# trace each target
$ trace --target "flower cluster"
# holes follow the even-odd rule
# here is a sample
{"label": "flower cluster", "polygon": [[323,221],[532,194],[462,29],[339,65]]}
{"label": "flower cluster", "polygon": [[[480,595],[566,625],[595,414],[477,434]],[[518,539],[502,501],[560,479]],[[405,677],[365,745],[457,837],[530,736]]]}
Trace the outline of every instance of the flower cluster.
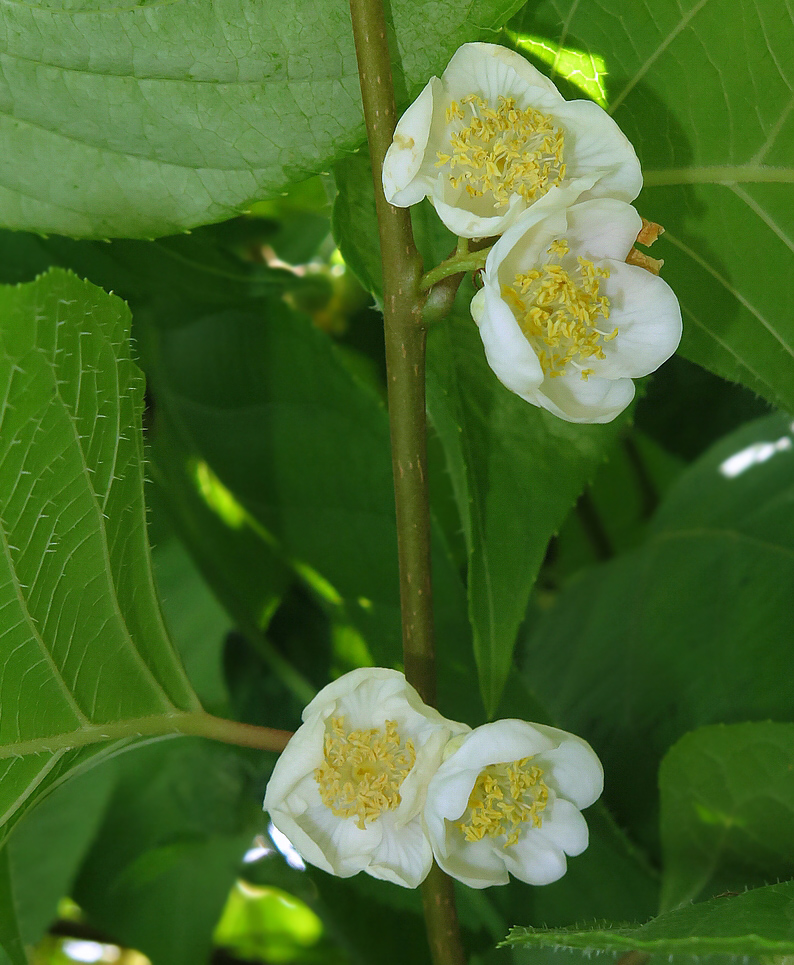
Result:
{"label": "flower cluster", "polygon": [[472,42],[458,49],[441,78],[433,77],[399,122],[383,165],[383,185],[387,201],[403,208],[428,197],[445,225],[463,239],[500,237],[485,260],[484,287],[472,302],[472,313],[482,337],[488,362],[502,383],[523,398],[569,422],[609,422],[634,398],[633,379],[650,373],[670,357],[681,338],[681,315],[676,297],[665,282],[646,268],[656,263],[633,249],[643,222],[631,204],[643,186],[640,164],[630,143],[607,113],[592,101],[565,101],[551,81],[515,52],[496,45]]}
{"label": "flower cluster", "polygon": [[588,845],[588,829],[580,810],[594,803],[603,789],[603,771],[597,757],[586,741],[558,729],[517,720],[502,720],[473,729],[446,719],[425,704],[400,673],[382,668],[365,668],[348,673],[323,689],[304,711],[303,722],[280,757],[268,785],[264,803],[276,828],[284,833],[307,861],[335,875],[348,877],[360,871],[408,887],[417,887],[429,872],[434,857],[445,872],[474,888],[507,883],[509,873],[533,885],[554,882],[566,872],[566,855],[579,855]]}

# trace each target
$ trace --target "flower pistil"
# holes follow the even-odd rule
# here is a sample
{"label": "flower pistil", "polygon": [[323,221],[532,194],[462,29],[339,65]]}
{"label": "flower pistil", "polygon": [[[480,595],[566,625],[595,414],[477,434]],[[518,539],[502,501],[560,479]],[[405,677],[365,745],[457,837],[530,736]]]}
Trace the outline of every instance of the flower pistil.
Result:
{"label": "flower pistil", "polygon": [[463,186],[470,197],[479,198],[490,192],[497,208],[507,207],[513,194],[518,194],[527,202],[531,202],[565,179],[565,165],[563,161],[564,134],[550,116],[532,107],[518,108],[514,98],[500,95],[496,109],[478,94],[469,94],[458,102],[453,100],[446,110],[446,121],[449,126],[449,153],[437,150],[435,168],[460,169],[460,174],[449,178],[454,189]]}
{"label": "flower pistil", "polygon": [[412,740],[402,741],[395,721],[387,720],[384,729],[346,730],[343,716],[333,717],[324,741],[324,761],[314,772],[322,801],[338,818],[356,817],[359,829],[365,830],[368,822],[376,821],[383,812],[396,809],[401,802],[400,787],[415,763],[416,753]]}
{"label": "flower pistil", "polygon": [[547,254],[558,257],[558,261],[549,260],[538,268],[517,274],[512,286],[502,285],[501,295],[512,310],[521,330],[534,349],[545,375],[559,377],[564,375],[569,364],[579,370],[583,380],[594,374],[594,369],[586,367],[585,360],[592,358],[604,360],[605,356],[603,345],[618,336],[618,328],[608,333],[597,326],[598,318],[609,318],[609,298],[599,293],[600,281],[609,277],[609,271],[580,256],[566,268],[560,262],[571,252],[565,239],[556,239],[548,249]]}
{"label": "flower pistil", "polygon": [[542,813],[548,802],[549,790],[543,779],[543,769],[530,763],[531,758],[527,757],[508,763],[500,763],[487,766],[478,776],[469,798],[467,809],[457,827],[463,834],[466,841],[472,843],[482,840],[486,835],[492,837],[505,836],[503,847],[508,848],[518,841],[525,823],[534,828],[540,828],[542,824]]}

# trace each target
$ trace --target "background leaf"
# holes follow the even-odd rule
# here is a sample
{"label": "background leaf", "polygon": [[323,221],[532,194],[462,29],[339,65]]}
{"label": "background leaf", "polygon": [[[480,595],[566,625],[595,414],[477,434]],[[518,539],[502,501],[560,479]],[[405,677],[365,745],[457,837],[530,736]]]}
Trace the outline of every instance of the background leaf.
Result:
{"label": "background leaf", "polygon": [[528,682],[549,706],[556,723],[588,738],[602,758],[607,776],[606,799],[621,823],[650,843],[656,835],[656,771],[662,755],[677,738],[701,724],[763,718],[784,721],[794,718],[787,654],[790,637],[790,600],[794,590],[794,525],[791,512],[794,446],[787,418],[772,416],[748,425],[725,439],[682,474],[662,504],[641,547],[590,571],[563,592],[526,641],[525,664]]}
{"label": "background leaf", "polygon": [[[7,227],[90,237],[151,237],[226,218],[316,172],[360,143],[363,136],[359,86],[348,5],[344,0],[292,0],[287,5],[254,3],[244,0],[199,0],[190,4],[151,2],[120,7],[98,0],[51,0],[7,6],[0,27],[0,52],[5,62],[0,92],[4,112],[0,126],[0,219]],[[397,88],[404,103],[444,66],[458,45],[500,25],[517,7],[516,0],[480,0],[463,7],[454,0],[396,0],[391,5]]]}
{"label": "background leaf", "polygon": [[3,714],[0,723],[0,825],[12,820],[42,793],[93,755],[108,753],[108,747],[89,746],[110,725],[128,721],[130,738],[139,732],[138,720],[196,709],[198,704],[164,630],[153,586],[145,532],[140,421],[143,387],[141,375],[129,356],[129,314],[120,301],[64,272],[54,272],[27,286],[0,289],[0,308],[4,321],[0,342],[0,608],[4,615],[0,648]]}
{"label": "background leaf", "polygon": [[738,892],[750,887],[794,876],[794,767],[794,724],[750,723],[702,728],[683,737],[665,756],[660,771],[662,853],[664,865],[662,909],[670,909],[696,899],[724,892]]}
{"label": "background leaf", "polygon": [[[402,663],[394,508],[386,410],[377,392],[352,372],[329,338],[279,299],[262,302],[259,314],[234,312],[203,316],[176,328],[158,329],[150,325],[140,333],[155,398],[187,450],[197,452],[324,605],[335,610],[339,621],[356,627],[378,666]],[[439,527],[434,527],[435,602],[440,658],[446,669],[442,683],[442,705],[447,713],[476,718],[478,711],[472,700],[471,660],[461,583]]]}
{"label": "background leaf", "polygon": [[220,745],[192,739],[178,739],[135,750],[119,761],[119,776],[97,837],[82,865],[73,894],[91,924],[125,945],[143,950],[155,965],[193,965],[206,959],[212,946],[212,936],[245,851],[266,822],[260,808],[266,779],[274,759],[272,755],[251,755]]}
{"label": "background leaf", "polygon": [[[645,217],[665,225],[667,232],[651,252],[666,261],[663,273],[681,300],[684,319],[683,354],[733,382],[740,381],[777,405],[794,410],[794,320],[790,311],[794,281],[794,169],[791,164],[794,123],[794,69],[790,55],[794,38],[794,17],[789,6],[773,0],[692,0],[630,5],[617,17],[608,4],[579,4],[577,0],[545,0],[529,6],[510,23],[531,55],[534,37],[544,40],[559,77],[580,68],[569,58],[583,52],[601,67],[595,72],[611,113],[637,149],[644,171],[645,187],[636,204]],[[565,96],[583,96],[571,84]]]}
{"label": "background leaf", "polygon": [[14,900],[0,903],[0,917],[16,915],[21,940],[27,947],[37,943],[55,918],[60,899],[69,894],[81,862],[96,833],[108,801],[115,774],[113,765],[105,765],[67,782],[55,790],[42,801],[16,826],[0,852],[0,861],[6,862]]}
{"label": "background leaf", "polygon": [[494,714],[511,667],[514,644],[527,604],[551,536],[555,535],[582,490],[613,446],[624,419],[605,426],[573,426],[527,403],[503,387],[486,363],[478,331],[471,318],[452,318],[432,329],[428,341],[428,410],[445,449],[468,549],[468,601],[481,689],[488,712]]}
{"label": "background leaf", "polygon": [[794,949],[794,881],[753,890],[733,897],[720,897],[667,913],[641,926],[594,925],[555,930],[516,928],[511,931],[508,941],[513,944],[619,952],[637,950],[662,954],[701,955],[714,954],[741,955],[790,954]]}

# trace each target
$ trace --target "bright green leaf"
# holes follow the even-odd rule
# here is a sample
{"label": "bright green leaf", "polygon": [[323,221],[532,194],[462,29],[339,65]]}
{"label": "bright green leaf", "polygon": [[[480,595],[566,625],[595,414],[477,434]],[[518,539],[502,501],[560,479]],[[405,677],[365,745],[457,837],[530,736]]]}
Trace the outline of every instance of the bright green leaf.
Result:
{"label": "bright green leaf", "polygon": [[700,898],[794,877],[794,724],[770,723],[752,723],[702,728],[684,736],[667,754],[660,767],[661,827],[664,868],[662,909],[669,909]]}
{"label": "bright green leaf", "polygon": [[[547,0],[528,7],[510,23],[516,32],[549,39],[551,47],[571,47],[605,64],[608,108],[637,149],[647,185],[636,203],[642,214],[668,229],[650,253],[665,260],[663,274],[681,299],[684,321],[683,353],[692,360],[733,381],[741,382],[777,405],[794,409],[794,318],[790,310],[794,289],[794,167],[791,162],[794,139],[794,82],[790,54],[794,40],[794,19],[790,7],[775,0],[685,0],[681,3],[628,4],[617,15],[606,5],[579,4],[577,0]],[[556,79],[567,75],[569,66],[558,61]]]}
{"label": "bright green leaf", "polygon": [[640,926],[626,926],[595,923],[591,925],[549,930],[525,928],[513,928],[508,939],[508,944],[617,952],[636,950],[662,954],[701,955],[717,954],[738,955],[786,955],[794,953],[794,881],[753,890],[740,895],[720,897],[670,912]]}
{"label": "bright green leaf", "polygon": [[59,270],[29,285],[0,289],[0,482],[0,610],[4,616],[0,650],[3,713],[0,722],[0,825],[6,824],[47,789],[95,753],[107,730],[129,740],[163,717],[197,709],[197,702],[164,629],[154,591],[145,532],[140,419],[144,381],[129,355],[129,314],[121,301]]}
{"label": "bright green leaf", "polygon": [[[0,53],[4,63],[0,94],[5,110],[0,123],[0,220],[8,227],[87,237],[149,237],[224,219],[318,171],[363,141],[363,127],[358,76],[347,0],[292,0],[288,3],[251,3],[246,0],[195,0],[189,4],[150,2],[122,5],[94,0],[48,0],[39,3],[6,5],[0,25]],[[515,0],[479,0],[463,7],[455,0],[394,0],[389,9],[396,32],[396,86],[402,102],[415,95],[431,74],[440,72],[458,46],[501,24],[517,7]]]}
{"label": "bright green leaf", "polygon": [[774,416],[752,423],[728,437],[682,474],[661,506],[643,546],[593,570],[560,595],[555,605],[528,639],[524,666],[529,684],[549,707],[559,725],[587,737],[601,756],[608,776],[607,797],[621,824],[653,837],[655,824],[656,774],[661,755],[684,733],[704,724],[763,718],[786,721],[791,715],[789,644],[791,637],[790,601],[794,593],[794,520],[788,508],[794,495],[794,443],[787,418]]}

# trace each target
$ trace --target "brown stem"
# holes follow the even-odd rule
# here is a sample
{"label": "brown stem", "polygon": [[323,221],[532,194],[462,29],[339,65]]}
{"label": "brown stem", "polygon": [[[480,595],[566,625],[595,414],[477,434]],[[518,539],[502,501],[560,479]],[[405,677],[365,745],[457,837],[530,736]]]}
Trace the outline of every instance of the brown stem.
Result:
{"label": "brown stem", "polygon": [[[382,166],[397,122],[385,15],[382,0],[349,0],[373,174],[383,270],[383,297],[389,410],[396,510],[405,675],[428,704],[435,704],[436,682],[430,559],[430,520],[427,475],[425,393],[425,359],[426,325],[422,313],[424,299],[419,290],[423,264],[414,242],[409,211],[391,206],[384,197],[381,178]],[[428,938],[434,965],[464,965],[465,957],[456,916],[451,881],[435,866],[422,887]]]}

